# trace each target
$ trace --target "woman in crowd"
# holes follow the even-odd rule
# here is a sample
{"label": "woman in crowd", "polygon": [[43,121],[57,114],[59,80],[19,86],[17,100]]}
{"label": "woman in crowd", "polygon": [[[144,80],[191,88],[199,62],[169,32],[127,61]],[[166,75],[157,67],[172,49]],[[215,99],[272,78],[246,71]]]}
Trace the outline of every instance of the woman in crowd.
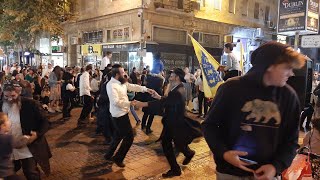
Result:
{"label": "woman in crowd", "polygon": [[59,102],[61,98],[61,82],[62,84],[61,77],[61,69],[59,66],[55,66],[52,72],[50,73],[49,78],[50,96],[50,102],[48,110],[51,113],[58,112],[62,112],[60,108],[59,107]]}

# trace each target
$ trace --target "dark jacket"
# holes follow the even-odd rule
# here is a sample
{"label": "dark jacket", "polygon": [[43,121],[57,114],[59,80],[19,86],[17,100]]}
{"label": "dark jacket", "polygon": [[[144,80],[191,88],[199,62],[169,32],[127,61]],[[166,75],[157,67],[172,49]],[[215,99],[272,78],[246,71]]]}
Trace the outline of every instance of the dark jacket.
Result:
{"label": "dark jacket", "polygon": [[[51,152],[44,134],[49,130],[49,123],[47,118],[45,115],[43,110],[37,102],[31,99],[21,97],[21,98],[20,121],[23,135],[30,135],[30,131],[36,131],[38,138],[34,142],[28,145],[28,147],[33,156],[36,161],[40,166],[47,176],[50,174],[50,165],[49,160],[52,156]],[[1,108],[3,103],[4,102],[0,102]],[[1,110],[2,112],[2,107]]]}
{"label": "dark jacket", "polygon": [[[159,76],[154,76],[150,74],[149,73],[146,77],[146,83],[145,85],[147,88],[155,90],[158,94],[162,96],[163,95],[162,88],[163,82],[162,78],[158,77]],[[136,93],[139,94],[138,97],[139,98],[143,99],[143,101],[147,102],[156,100],[150,96],[152,95],[148,94],[150,93]],[[151,114],[148,109],[150,109],[147,107],[142,108],[142,110],[143,112]],[[140,94],[140,98],[139,96]]]}
{"label": "dark jacket", "polygon": [[180,147],[190,143],[196,138],[202,136],[200,128],[200,123],[197,121],[192,119],[186,115],[185,108],[185,101],[184,94],[182,89],[184,89],[183,84],[180,84],[168,94],[168,97],[164,97],[160,100],[154,101],[148,103],[148,107],[152,114],[162,115],[163,117],[162,122],[164,127],[163,130],[169,131],[173,136],[173,140],[176,145],[181,145]]}
{"label": "dark jacket", "polygon": [[13,175],[14,173],[14,168],[13,163],[11,159],[12,152],[13,146],[13,138],[11,135],[5,134],[0,133],[0,172],[0,178],[2,178]]}
{"label": "dark jacket", "polygon": [[[267,86],[263,85],[263,76],[268,67],[274,63],[275,55],[283,50],[287,46],[283,45],[276,45],[262,49],[257,49],[252,56],[253,67],[246,75],[230,79],[220,86],[214,99],[207,117],[202,125],[204,136],[209,146],[213,153],[216,164],[216,168],[218,172],[237,176],[252,176],[252,173],[244,171],[230,164],[224,160],[223,156],[226,151],[232,150],[236,150],[248,152],[248,154],[245,158],[258,162],[259,165],[247,166],[252,169],[256,169],[265,164],[271,164],[275,167],[278,174],[279,174],[290,165],[296,154],[296,149],[298,148],[299,124],[300,107],[297,95],[293,89],[288,84],[283,87]],[[267,49],[269,51],[259,54]]]}

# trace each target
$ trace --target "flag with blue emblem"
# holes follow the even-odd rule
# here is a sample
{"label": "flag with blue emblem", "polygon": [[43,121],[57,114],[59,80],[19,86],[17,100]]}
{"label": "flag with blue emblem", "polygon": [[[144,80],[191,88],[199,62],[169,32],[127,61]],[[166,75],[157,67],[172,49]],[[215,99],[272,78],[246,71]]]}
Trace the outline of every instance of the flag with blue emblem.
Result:
{"label": "flag with blue emblem", "polygon": [[203,79],[203,85],[205,97],[209,98],[213,98],[214,97],[219,86],[224,82],[221,77],[218,71],[216,70],[218,69],[220,65],[203,47],[190,35],[189,36],[192,41],[193,46],[202,71]]}

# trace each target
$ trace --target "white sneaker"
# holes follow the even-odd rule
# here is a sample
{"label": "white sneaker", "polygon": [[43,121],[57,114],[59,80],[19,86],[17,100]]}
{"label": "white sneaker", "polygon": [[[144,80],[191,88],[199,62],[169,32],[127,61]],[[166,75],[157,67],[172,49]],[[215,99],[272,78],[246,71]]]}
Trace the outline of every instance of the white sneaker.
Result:
{"label": "white sneaker", "polygon": [[63,111],[58,107],[54,110],[57,112],[61,113]]}
{"label": "white sneaker", "polygon": [[55,113],[56,111],[54,109],[50,108],[48,108],[48,112],[51,113]]}

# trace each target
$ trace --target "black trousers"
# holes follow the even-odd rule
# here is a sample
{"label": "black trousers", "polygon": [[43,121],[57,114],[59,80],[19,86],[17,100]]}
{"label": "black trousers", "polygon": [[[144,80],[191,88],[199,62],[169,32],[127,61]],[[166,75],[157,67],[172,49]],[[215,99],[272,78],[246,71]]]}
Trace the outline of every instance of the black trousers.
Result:
{"label": "black trousers", "polygon": [[113,117],[112,120],[114,125],[115,131],[114,138],[112,143],[107,151],[106,156],[107,157],[112,157],[115,151],[120,143],[121,141],[121,144],[117,152],[114,156],[114,160],[120,162],[122,162],[124,159],[132,144],[134,139],[132,127],[130,121],[128,114],[125,115],[117,118]]}
{"label": "black trousers", "polygon": [[34,157],[20,160],[15,160],[14,163],[15,170],[16,172],[22,168],[24,174],[27,179],[28,180],[40,180],[40,172],[37,166],[37,164],[34,158],[32,158]]}
{"label": "black trousers", "polygon": [[230,78],[234,77],[239,76],[241,75],[241,71],[235,70],[230,70],[232,71],[227,71],[225,74],[225,75],[223,79],[225,81]]}
{"label": "black trousers", "polygon": [[70,117],[70,113],[73,108],[74,104],[71,97],[64,97],[62,98],[63,104],[63,111],[62,109],[63,113],[63,117]]}
{"label": "black trousers", "polygon": [[311,129],[310,124],[312,117],[312,116],[314,112],[314,107],[313,109],[312,105],[310,105],[306,107],[302,113],[300,117],[300,128],[303,129],[302,125],[303,125],[305,118],[307,118],[307,120],[305,128],[308,130],[310,130]]}
{"label": "black trousers", "polygon": [[[170,166],[172,170],[179,170],[180,172],[180,167],[177,162],[176,159],[173,146],[173,137],[170,131],[164,126],[164,128],[162,132],[162,136],[161,141],[162,139],[162,145],[163,151]],[[185,157],[190,157],[192,154],[193,153],[189,147],[188,144],[185,144],[181,142],[174,142],[175,144],[176,149],[177,149],[184,154]]]}
{"label": "black trousers", "polygon": [[80,97],[83,99],[83,106],[79,120],[80,121],[86,120],[85,119],[89,116],[93,106],[93,101],[91,97],[92,96],[85,95]]}
{"label": "black trousers", "polygon": [[154,116],[155,115],[149,114],[145,112],[142,119],[142,123],[141,126],[144,127],[146,126],[147,129],[150,129],[153,122]]}
{"label": "black trousers", "polygon": [[202,106],[204,106],[204,116],[206,115],[208,108],[208,104],[207,99],[204,94],[204,92],[199,91],[198,97],[199,109],[199,115],[203,114],[202,113]]}

